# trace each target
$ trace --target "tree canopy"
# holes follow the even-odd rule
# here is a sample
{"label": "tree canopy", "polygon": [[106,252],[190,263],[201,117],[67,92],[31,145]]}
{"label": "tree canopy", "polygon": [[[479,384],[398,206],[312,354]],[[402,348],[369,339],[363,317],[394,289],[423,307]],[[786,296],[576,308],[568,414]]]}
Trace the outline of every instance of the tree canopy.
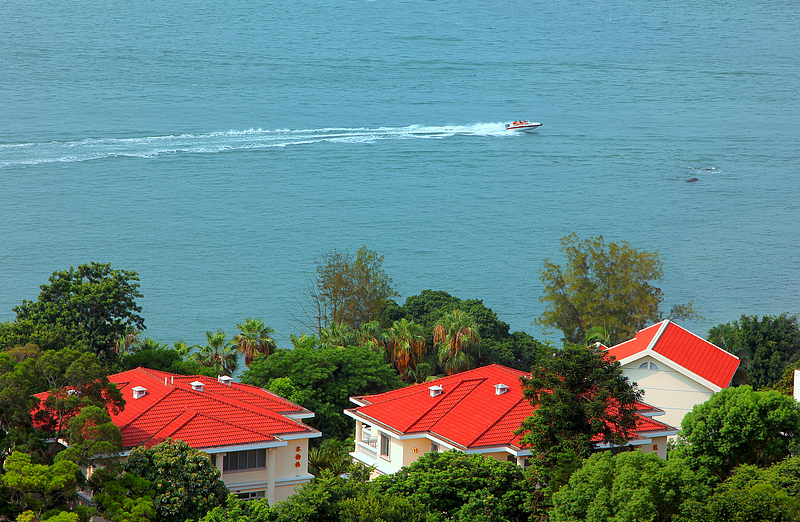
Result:
{"label": "tree canopy", "polygon": [[554,350],[535,365],[529,377],[523,377],[522,384],[525,396],[535,408],[531,416],[524,420],[519,432],[523,434],[522,443],[530,444],[534,452],[533,463],[544,470],[545,475],[558,466],[565,455],[586,459],[599,444],[606,443],[616,445],[623,444],[631,438],[636,426],[635,402],[641,399],[642,392],[623,375],[618,361],[607,358],[604,349],[594,346],[567,345],[561,350]]}
{"label": "tree canopy", "polygon": [[220,472],[211,461],[208,454],[192,448],[183,441],[168,439],[148,449],[141,445],[132,450],[125,465],[125,471],[139,476],[151,482],[154,493],[153,504],[157,520],[167,522],[182,522],[203,517],[208,511],[221,504],[228,497],[228,489],[220,478]]}
{"label": "tree canopy", "polygon": [[[600,327],[604,329],[613,344],[632,338],[639,329],[662,318],[660,307],[664,299],[661,289],[655,285],[663,276],[662,264],[657,252],[640,251],[633,248],[626,242],[606,244],[602,236],[581,240],[574,233],[561,239],[561,251],[566,254],[567,260],[564,266],[555,263],[548,259],[544,259],[544,267],[540,272],[544,288],[540,301],[546,305],[545,312],[535,321],[541,325],[563,331],[565,343],[584,343],[589,328]],[[674,306],[669,314],[672,319],[693,318],[697,315],[691,303]]]}
{"label": "tree canopy", "polygon": [[709,493],[708,489],[700,485],[695,475],[687,468],[661,458],[655,453],[644,454],[640,450],[613,455],[609,452],[598,452],[585,461],[580,469],[574,472],[566,485],[553,495],[553,507],[549,512],[549,522],[585,521],[590,522],[637,522],[641,521],[664,522],[671,521],[674,515],[680,514],[684,503],[704,500]]}
{"label": "tree canopy", "polygon": [[119,339],[131,329],[144,330],[144,319],[139,315],[141,308],[134,299],[143,297],[139,291],[138,274],[133,271],[112,269],[110,264],[91,263],[67,270],[53,272],[48,283],[41,286],[41,293],[36,301],[25,301],[14,309],[17,315],[15,322],[7,324],[3,329],[2,341],[5,347],[33,342],[47,349],[57,349],[69,345],[77,346],[90,350],[105,360],[112,361],[116,358],[115,347]]}
{"label": "tree canopy", "polygon": [[316,262],[316,279],[309,289],[309,302],[310,310],[304,310],[306,326],[311,326],[318,335],[322,328],[334,323],[344,323],[355,329],[359,329],[362,324],[375,320],[380,320],[387,305],[392,298],[399,295],[391,279],[382,268],[384,257],[362,245],[355,256],[346,251],[332,250],[324,254],[320,260]]}
{"label": "tree canopy", "polygon": [[679,433],[679,445],[670,453],[670,458],[680,459],[688,466],[698,472],[701,478],[711,484],[715,484],[726,479],[738,465],[748,464],[766,467],[783,459],[789,455],[793,442],[800,434],[800,409],[794,399],[773,390],[757,392],[747,385],[722,390],[703,403],[696,405],[683,419]]}
{"label": "tree canopy", "polygon": [[760,318],[756,315],[742,315],[740,320],[718,325],[710,329],[707,337],[709,341],[737,356],[742,360],[735,379],[739,382],[749,383],[756,389],[773,386],[777,383],[788,366],[800,360],[800,327],[797,316],[784,313],[778,316],[764,316]]}
{"label": "tree canopy", "polygon": [[351,406],[349,397],[383,392],[401,386],[400,377],[382,357],[371,350],[361,346],[348,347],[321,345],[315,337],[292,337],[294,349],[278,349],[270,356],[256,359],[248,370],[243,373],[242,382],[272,390],[315,412],[315,418],[307,420],[309,424],[322,431],[327,437],[346,438],[352,435],[354,427],[351,420],[343,415],[343,410]]}

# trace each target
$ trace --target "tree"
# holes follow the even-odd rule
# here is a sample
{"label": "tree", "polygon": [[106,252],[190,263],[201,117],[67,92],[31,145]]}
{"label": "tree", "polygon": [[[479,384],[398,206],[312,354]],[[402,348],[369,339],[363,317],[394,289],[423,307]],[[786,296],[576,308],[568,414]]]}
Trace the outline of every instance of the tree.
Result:
{"label": "tree", "polygon": [[740,320],[718,325],[708,331],[708,341],[741,358],[740,367],[735,377],[736,381],[750,384],[757,389],[773,386],[778,382],[787,366],[800,360],[800,327],[797,316],[784,313],[778,316],[763,316],[760,320],[757,315],[748,316],[743,314]]}
{"label": "tree", "polygon": [[67,460],[60,461],[52,465],[36,464],[31,461],[31,456],[24,453],[14,451],[4,462],[5,473],[0,474],[0,481],[8,490],[10,494],[8,499],[17,513],[32,512],[25,518],[38,520],[45,511],[56,510],[64,511],[69,510],[70,503],[77,499],[77,489],[83,482],[83,477],[77,464]]}
{"label": "tree", "polygon": [[329,251],[317,263],[315,283],[309,289],[309,302],[313,312],[305,311],[309,326],[319,333],[324,326],[333,323],[345,323],[357,330],[363,323],[380,319],[390,299],[398,295],[391,279],[382,268],[384,257],[362,246],[354,258],[349,252]]}
{"label": "tree", "polygon": [[442,368],[449,375],[470,369],[475,367],[481,341],[477,325],[471,316],[455,309],[453,312],[444,316],[434,329],[434,344],[437,351],[439,363]]}
{"label": "tree", "polygon": [[[157,348],[150,345],[143,345],[137,351],[121,353],[116,366],[120,372],[140,367],[184,375],[206,375],[212,377],[219,375],[213,367],[204,367],[194,360],[190,359],[185,360],[181,353],[177,349],[164,347],[163,343],[157,343]],[[187,347],[187,351],[191,349]]]}
{"label": "tree", "polygon": [[315,412],[315,417],[307,423],[322,431],[326,437],[345,438],[352,436],[354,427],[350,419],[342,415],[342,411],[350,407],[349,397],[378,393],[399,387],[401,381],[390,365],[384,362],[383,357],[365,347],[359,346],[341,347],[321,345],[314,337],[293,338],[294,349],[279,349],[269,357],[256,359],[248,370],[243,373],[241,382],[280,392],[272,386],[277,383],[281,390],[292,394],[288,398]]}
{"label": "tree", "polygon": [[[429,353],[434,351],[434,328],[443,320],[444,316],[458,310],[470,315],[475,321],[481,336],[480,353],[476,355],[476,364],[480,366],[495,363],[526,371],[530,369],[540,353],[548,347],[523,331],[510,333],[510,326],[499,319],[494,311],[484,305],[482,300],[475,299],[463,300],[442,291],[424,290],[419,295],[408,297],[402,307],[393,302],[387,309],[387,319],[394,320],[404,318],[422,326],[422,330]],[[436,367],[436,356],[431,363]]]}
{"label": "tree", "polygon": [[35,365],[47,384],[47,394],[33,418],[41,430],[46,432],[52,442],[47,456],[48,460],[53,458],[58,447],[57,441],[62,437],[69,420],[87,406],[96,406],[108,412],[117,413],[124,409],[125,401],[115,384],[109,381],[105,370],[101,365],[98,357],[92,353],[83,353],[70,348],[66,348],[57,352],[51,350],[44,352]]}
{"label": "tree", "polygon": [[[660,307],[664,299],[661,289],[653,285],[662,279],[662,265],[657,252],[637,251],[626,242],[606,244],[602,236],[581,241],[574,233],[561,239],[561,251],[567,255],[567,264],[563,267],[545,258],[543,268],[540,272],[544,288],[540,301],[546,305],[546,311],[535,321],[539,325],[556,328],[563,332],[565,342],[579,344],[585,341],[587,331],[593,327],[603,327],[612,341],[616,343],[632,338],[636,332],[648,324],[659,321],[662,317]],[[671,319],[690,319],[698,316],[691,303],[674,306],[670,314]]]}
{"label": "tree", "polygon": [[249,367],[253,360],[260,355],[269,356],[276,348],[275,340],[270,336],[275,330],[264,325],[263,320],[259,319],[248,318],[242,323],[236,325],[240,333],[234,338],[234,342],[237,347],[240,354],[244,356],[245,360],[245,366]]}
{"label": "tree", "polygon": [[680,513],[684,502],[701,501],[708,496],[710,490],[701,486],[693,472],[689,469],[658,457],[655,453],[646,454],[639,451],[626,452],[617,455],[604,451],[595,454],[585,461],[580,469],[574,472],[566,485],[552,496],[553,507],[549,512],[549,521],[554,522],[564,522],[578,520],[589,522],[636,522],[640,521],[667,522]]}
{"label": "tree", "polygon": [[478,455],[470,455],[454,450],[441,453],[427,453],[411,464],[391,475],[378,477],[374,482],[381,494],[408,499],[412,504],[425,506],[429,512],[444,514],[448,520],[527,520],[530,513],[527,508],[530,487],[526,482],[523,471],[519,466]]}
{"label": "tree", "polygon": [[131,473],[127,473],[121,470],[119,465],[96,469],[88,481],[93,493],[92,499],[103,518],[115,522],[146,522],[154,518],[156,514],[153,504],[154,492],[150,481]]}
{"label": "tree", "polygon": [[154,506],[157,520],[165,522],[181,522],[202,517],[210,510],[222,503],[228,497],[228,490],[220,478],[220,473],[206,453],[192,448],[183,441],[168,439],[148,449],[141,445],[133,449],[125,465],[125,471],[139,476],[151,482],[154,493]]}
{"label": "tree", "polygon": [[234,341],[226,341],[224,332],[218,329],[216,333],[206,331],[207,341],[207,346],[194,346],[198,351],[191,355],[190,359],[204,367],[213,368],[217,375],[232,375],[238,367],[237,352],[234,346]]}
{"label": "tree", "polygon": [[423,361],[427,353],[425,340],[421,326],[409,321],[404,318],[393,323],[391,328],[387,333],[386,349],[389,359],[405,381],[409,379],[409,371],[413,372]]}
{"label": "tree", "polygon": [[[37,301],[23,301],[22,305],[13,308],[17,315],[14,329],[19,333],[34,333],[50,326],[53,338],[48,340],[62,343],[48,348],[61,347],[71,344],[83,347],[93,352],[106,361],[113,361],[116,356],[114,349],[119,337],[124,336],[130,328],[141,330],[145,328],[143,318],[139,315],[141,308],[134,300],[143,296],[139,291],[137,272],[113,269],[110,264],[100,264],[92,262],[69,270],[53,272],[48,284],[43,284]],[[37,339],[32,341],[42,346],[40,335],[36,335]]]}
{"label": "tree", "polygon": [[532,370],[530,377],[523,377],[522,383],[524,394],[534,408],[532,415],[523,421],[519,433],[523,434],[522,442],[531,446],[534,453],[534,463],[541,469],[545,481],[549,481],[548,474],[554,472],[565,455],[585,459],[600,444],[622,445],[631,438],[636,427],[636,402],[641,400],[642,392],[624,376],[618,361],[607,358],[605,351],[597,346],[566,345],[563,350],[553,350],[548,357],[542,358]]}
{"label": "tree", "polygon": [[777,462],[788,456],[793,442],[800,433],[800,409],[793,399],[773,390],[757,392],[747,385],[721,390],[705,402],[697,405],[683,419],[679,433],[679,445],[670,453],[670,458],[680,459],[688,466],[697,471],[701,479],[713,485],[726,479],[737,466],[747,464],[765,467]]}

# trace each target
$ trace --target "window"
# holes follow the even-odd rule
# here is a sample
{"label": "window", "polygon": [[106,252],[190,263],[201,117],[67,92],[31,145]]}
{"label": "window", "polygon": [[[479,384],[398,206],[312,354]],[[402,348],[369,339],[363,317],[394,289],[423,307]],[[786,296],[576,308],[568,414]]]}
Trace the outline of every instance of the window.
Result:
{"label": "window", "polygon": [[643,362],[639,367],[639,369],[642,369],[659,370],[658,366],[654,363],[650,362]]}
{"label": "window", "polygon": [[246,500],[250,500],[262,498],[265,498],[265,491],[256,491],[243,493],[239,493],[236,495],[239,499]]}
{"label": "window", "polygon": [[437,453],[440,451],[438,443],[431,441],[431,452],[436,453]]}
{"label": "window", "polygon": [[390,437],[383,433],[381,433],[380,440],[380,455],[385,457],[388,459],[390,456]]}
{"label": "window", "polygon": [[255,450],[249,450],[227,453],[223,460],[223,471],[231,471],[261,468],[266,468],[266,449],[257,449]]}

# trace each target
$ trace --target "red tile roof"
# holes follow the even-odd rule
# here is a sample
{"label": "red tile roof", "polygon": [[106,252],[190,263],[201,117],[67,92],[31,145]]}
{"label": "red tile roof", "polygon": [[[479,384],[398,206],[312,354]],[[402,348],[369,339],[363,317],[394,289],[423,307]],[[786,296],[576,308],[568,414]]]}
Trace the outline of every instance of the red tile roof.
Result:
{"label": "red tile roof", "polygon": [[[534,409],[523,394],[520,379],[527,373],[496,364],[482,367],[435,380],[380,394],[353,398],[355,402],[363,405],[348,411],[367,422],[377,423],[402,434],[429,433],[467,449],[473,449],[500,446],[511,446],[522,449],[519,435],[514,434],[524,419],[530,416]],[[653,431],[676,432],[675,428],[640,415],[637,421],[637,433],[644,435]],[[442,386],[443,390],[440,395],[432,398],[429,389],[432,385]],[[496,384],[505,384],[510,389],[501,395],[495,395]],[[636,406],[648,412],[659,411],[649,405],[642,403]]]}
{"label": "red tile roof", "polygon": [[731,354],[670,321],[666,320],[639,331],[633,339],[609,348],[607,352],[625,365],[642,357],[656,353],[664,357],[689,374],[700,378],[721,389],[728,387],[739,365],[739,358]]}
{"label": "red tile roof", "polygon": [[[233,382],[229,386],[206,376],[183,376],[139,367],[135,369],[109,376],[109,380],[117,385],[126,401],[124,410],[111,419],[121,429],[124,449],[140,445],[150,447],[169,437],[182,440],[198,449],[278,441],[282,435],[318,436],[318,431],[287,416],[312,416],[311,412],[266,390],[256,387]],[[134,400],[131,389],[137,386],[144,387],[147,391],[143,397]],[[191,382],[203,382],[203,391],[192,390]]]}

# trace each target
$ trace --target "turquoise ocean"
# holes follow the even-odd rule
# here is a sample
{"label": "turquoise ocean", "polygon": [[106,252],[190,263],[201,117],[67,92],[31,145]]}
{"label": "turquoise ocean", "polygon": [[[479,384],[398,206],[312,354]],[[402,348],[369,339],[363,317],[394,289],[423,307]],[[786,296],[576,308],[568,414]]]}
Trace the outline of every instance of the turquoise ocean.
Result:
{"label": "turquoise ocean", "polygon": [[[531,325],[543,310],[539,273],[544,258],[560,259],[560,238],[573,232],[658,251],[664,264],[665,308],[693,299],[706,320],[683,325],[703,336],[709,327],[748,314],[800,313],[800,9],[796,1],[725,0],[415,1],[262,2],[258,0],[134,2],[0,0],[0,321],[14,318],[13,307],[35,297],[52,272],[93,260],[140,273],[147,336],[163,342],[201,342],[207,329],[235,334],[235,325],[250,316],[264,319],[284,347],[290,334],[304,332],[297,319],[317,258],[330,249],[354,252],[363,245],[385,256],[384,267],[404,298],[429,288],[482,300],[514,329],[557,341],[561,335]],[[535,134],[509,134],[502,124],[523,118],[544,124]]]}

